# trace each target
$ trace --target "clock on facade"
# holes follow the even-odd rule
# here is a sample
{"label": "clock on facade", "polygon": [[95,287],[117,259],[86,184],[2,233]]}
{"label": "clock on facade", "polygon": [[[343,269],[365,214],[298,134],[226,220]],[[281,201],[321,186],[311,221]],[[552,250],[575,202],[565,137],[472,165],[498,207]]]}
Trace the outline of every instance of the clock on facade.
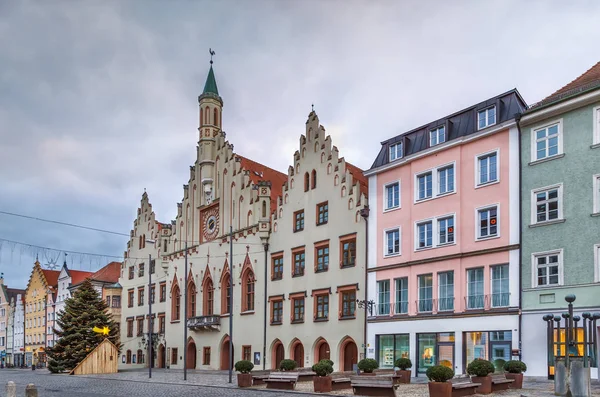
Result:
{"label": "clock on facade", "polygon": [[219,230],[219,217],[218,208],[214,208],[207,211],[203,214],[204,221],[203,234],[205,240],[212,240],[217,237]]}

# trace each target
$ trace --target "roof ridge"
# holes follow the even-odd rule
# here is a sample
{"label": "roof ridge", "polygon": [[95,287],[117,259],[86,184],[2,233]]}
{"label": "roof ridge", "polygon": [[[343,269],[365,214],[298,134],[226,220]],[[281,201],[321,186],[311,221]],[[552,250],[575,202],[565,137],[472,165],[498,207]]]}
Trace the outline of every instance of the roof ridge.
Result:
{"label": "roof ridge", "polygon": [[561,91],[565,90],[566,88],[567,87],[583,77],[595,68],[595,67],[600,66],[600,61],[599,61],[589,68],[583,73],[563,86],[547,97],[542,100],[541,102],[555,95]]}

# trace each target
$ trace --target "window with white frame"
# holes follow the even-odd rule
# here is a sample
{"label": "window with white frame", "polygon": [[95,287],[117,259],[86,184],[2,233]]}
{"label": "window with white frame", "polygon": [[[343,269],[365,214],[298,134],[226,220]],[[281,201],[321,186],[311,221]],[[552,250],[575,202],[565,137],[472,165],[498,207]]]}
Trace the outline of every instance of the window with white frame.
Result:
{"label": "window with white frame", "polygon": [[600,107],[596,107],[594,110],[594,119],[593,134],[594,132],[593,143],[596,144],[600,144]]}
{"label": "window with white frame", "polygon": [[438,273],[438,311],[450,311],[454,310],[454,273],[455,272],[451,271],[444,272]]}
{"label": "window with white frame", "polygon": [[484,309],[484,268],[476,268],[467,270],[467,309]]}
{"label": "window with white frame", "polygon": [[387,256],[397,255],[400,254],[400,231],[399,227],[394,229],[386,230],[385,233],[385,245],[386,243],[384,255]]}
{"label": "window with white frame", "polygon": [[377,281],[378,304],[377,315],[388,315],[390,312],[390,281],[388,280]]}
{"label": "window with white frame", "polygon": [[443,215],[436,218],[425,220],[415,222],[415,250],[427,249],[455,243],[455,214],[451,215]]}
{"label": "window with white frame", "polygon": [[598,175],[594,175],[593,184],[593,213],[600,213],[600,174],[596,174]]}
{"label": "window with white frame", "polygon": [[396,209],[394,208],[399,208],[400,204],[400,182],[395,182],[389,184],[385,186],[385,210]]}
{"label": "window with white frame", "polygon": [[438,244],[440,245],[452,243],[454,242],[454,217],[452,216],[446,218],[438,219]]}
{"label": "window with white frame", "polygon": [[595,272],[595,282],[600,282],[600,244],[596,244],[595,246],[594,244],[594,257],[596,269]]}
{"label": "window with white frame", "polygon": [[533,130],[532,149],[532,161],[536,161],[555,156],[561,153],[560,143],[561,125],[560,121],[552,124]]}
{"label": "window with white frame", "polygon": [[428,221],[417,224],[417,232],[418,242],[417,249],[430,248],[433,246],[433,230],[432,221]]}
{"label": "window with white frame", "polygon": [[558,286],[562,284],[562,250],[558,251],[534,254],[533,253],[534,279],[534,287]]}
{"label": "window with white frame", "polygon": [[541,223],[561,219],[563,218],[562,209],[562,184],[542,189],[532,190],[532,224]]}
{"label": "window with white frame", "polygon": [[395,306],[395,314],[404,314],[408,313],[408,277],[404,277],[395,279],[395,293],[396,297]]}
{"label": "window with white frame", "polygon": [[403,151],[402,142],[400,142],[389,146],[389,161],[393,161],[395,160],[403,157]]}
{"label": "window with white frame", "polygon": [[477,210],[477,218],[478,222],[477,229],[477,239],[484,239],[498,236],[498,206],[492,206],[485,208]]}
{"label": "window with white frame", "polygon": [[483,185],[491,183],[498,181],[498,152],[494,150],[494,152],[481,155],[477,157],[477,185]]}
{"label": "window with white frame", "polygon": [[432,274],[428,274],[424,275],[418,275],[418,312],[431,312],[433,308],[433,304],[432,293],[433,290],[432,285]]}
{"label": "window with white frame", "polygon": [[417,176],[417,187],[418,191],[417,196],[417,200],[421,200],[433,197],[432,196],[433,191],[432,180],[432,172],[428,172]]}
{"label": "window with white frame", "polygon": [[492,107],[482,110],[478,112],[478,129],[482,129],[490,126],[496,124],[496,108],[497,107],[493,106]]}
{"label": "window with white frame", "polygon": [[439,169],[438,170],[438,194],[443,194],[455,191],[454,190],[454,167],[455,166],[452,165]]}
{"label": "window with white frame", "polygon": [[438,166],[434,170],[429,170],[415,175],[415,202],[423,200],[430,199],[434,197],[452,193],[455,191],[455,163]]}
{"label": "window with white frame", "polygon": [[430,147],[432,147],[439,144],[444,143],[446,140],[445,126],[441,126],[430,131]]}
{"label": "window with white frame", "polygon": [[491,266],[492,293],[491,306],[494,307],[505,307],[509,306],[509,264],[505,264],[501,265]]}

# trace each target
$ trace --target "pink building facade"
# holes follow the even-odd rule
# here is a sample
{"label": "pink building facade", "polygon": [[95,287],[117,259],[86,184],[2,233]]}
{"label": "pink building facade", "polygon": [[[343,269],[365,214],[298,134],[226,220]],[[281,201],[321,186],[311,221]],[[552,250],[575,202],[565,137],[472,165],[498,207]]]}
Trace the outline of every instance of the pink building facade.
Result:
{"label": "pink building facade", "polygon": [[469,362],[476,358],[485,358],[499,365],[518,354],[520,334],[519,329],[519,135],[514,116],[527,108],[517,91],[514,90],[385,141],[372,167],[368,172],[371,215],[369,221],[368,295],[373,303],[368,314],[368,356],[377,359],[381,368],[391,368],[396,358],[407,357],[413,361],[413,376],[423,376],[428,367],[439,364],[451,367],[457,374],[464,372]]}

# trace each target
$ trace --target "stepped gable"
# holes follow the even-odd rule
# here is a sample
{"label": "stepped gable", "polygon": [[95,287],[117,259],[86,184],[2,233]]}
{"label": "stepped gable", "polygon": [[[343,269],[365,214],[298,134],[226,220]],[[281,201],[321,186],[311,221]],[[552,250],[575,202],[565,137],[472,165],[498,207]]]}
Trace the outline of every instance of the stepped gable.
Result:
{"label": "stepped gable", "polygon": [[239,155],[235,155],[240,159],[242,169],[249,171],[249,176],[252,183],[256,185],[260,181],[267,181],[271,182],[271,195],[270,197],[272,213],[276,211],[277,205],[277,197],[281,196],[282,192],[283,186],[287,181],[288,178],[286,174],[282,173],[257,162],[251,160],[245,157]]}
{"label": "stepped gable", "polygon": [[600,87],[600,62],[598,62],[584,73],[577,78],[555,92],[541,101],[531,106],[530,109],[534,109],[548,104],[553,103],[591,89]]}
{"label": "stepped gable", "polygon": [[364,176],[363,170],[352,164],[346,162],[346,170],[352,174],[353,178],[359,185],[360,193],[364,194],[366,198],[368,195],[368,178]]}

